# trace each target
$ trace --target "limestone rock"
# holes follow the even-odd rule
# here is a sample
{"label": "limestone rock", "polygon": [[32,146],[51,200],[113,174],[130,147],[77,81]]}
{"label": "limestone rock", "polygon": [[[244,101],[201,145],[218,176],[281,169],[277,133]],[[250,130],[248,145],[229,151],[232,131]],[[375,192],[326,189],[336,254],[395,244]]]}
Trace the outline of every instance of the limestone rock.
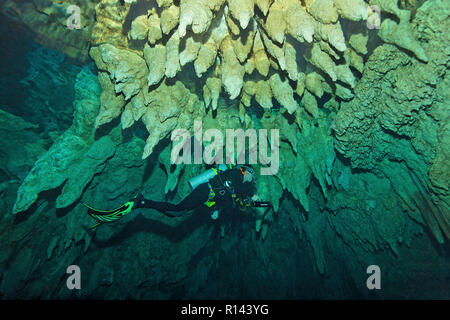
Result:
{"label": "limestone rock", "polygon": [[170,7],[162,11],[161,16],[160,22],[161,24],[161,29],[164,34],[169,34],[178,24],[180,12],[180,8],[174,5],[171,5]]}
{"label": "limestone rock", "polygon": [[250,21],[254,14],[254,0],[227,0],[227,2],[230,12],[237,21],[239,21],[241,29],[246,29]]}
{"label": "limestone rock", "polygon": [[236,22],[229,11],[229,10],[228,6],[225,6],[224,11],[225,16],[227,24],[227,25],[229,29],[233,35],[237,36],[240,34],[241,30],[239,26],[238,22]]}
{"label": "limestone rock", "polygon": [[281,48],[273,42],[271,40],[268,36],[263,33],[261,33],[263,42],[266,49],[270,55],[276,59],[276,61],[281,69],[282,70],[286,70],[286,63],[285,56],[283,48]]}
{"label": "limestone rock", "polygon": [[120,47],[128,47],[128,40],[125,33],[123,31],[123,25],[130,9],[130,5],[122,6],[120,0],[102,0],[95,6],[95,16],[97,21],[92,31],[92,45],[99,45],[107,43]]}
{"label": "limestone rock", "polygon": [[310,61],[313,65],[317,67],[326,73],[331,79],[334,83],[337,79],[337,76],[335,70],[335,64],[329,55],[328,55],[320,49],[319,45],[315,44],[314,44],[311,50],[310,55]]}
{"label": "limestone rock", "polygon": [[125,104],[125,100],[123,95],[117,95],[114,89],[114,85],[110,78],[105,71],[98,74],[98,80],[102,89],[100,97],[100,111],[98,115],[95,120],[95,127],[97,128],[104,124],[109,122],[120,115],[122,108]]}
{"label": "limestone rock", "polygon": [[108,136],[93,143],[94,132],[93,124],[99,108],[99,102],[97,98],[100,89],[96,81],[92,82],[89,77],[95,78],[94,74],[79,73],[78,81],[93,84],[92,91],[82,91],[83,85],[78,86],[78,100],[84,103],[76,103],[77,108],[73,124],[34,165],[20,186],[13,210],[14,214],[27,210],[37,199],[40,192],[56,188],[64,184],[62,192],[57,199],[57,207],[61,208],[69,206],[80,197],[86,184],[92,179],[93,175],[101,169],[106,159],[110,157],[115,149]]}
{"label": "limestone rock", "polygon": [[148,39],[149,43],[153,45],[154,44],[159,40],[162,38],[161,24],[160,19],[157,13],[155,12],[154,12],[149,16],[148,21],[148,28],[149,30],[148,35]]}
{"label": "limestone rock", "polygon": [[255,36],[255,38],[253,48],[253,57],[255,65],[255,67],[261,75],[265,77],[268,75],[270,66],[270,62],[263,45],[259,32],[257,32]]}
{"label": "limestone rock", "polygon": [[318,106],[316,98],[307,90],[305,90],[301,101],[305,108],[308,112],[311,115],[315,118],[317,118],[319,114]]}
{"label": "limestone rock", "polygon": [[315,32],[314,21],[313,19],[300,4],[298,1],[289,1],[284,10],[284,16],[286,20],[287,24],[287,29],[288,33],[298,41],[303,42],[305,41],[309,43],[313,41],[313,36]]}
{"label": "limestone rock", "polygon": [[353,49],[349,48],[348,53],[348,54],[350,61],[350,65],[352,66],[356,69],[361,73],[363,72],[364,66],[364,61],[363,57],[356,53]]}
{"label": "limestone rock", "polygon": [[130,35],[131,39],[136,40],[142,40],[147,39],[149,28],[148,23],[148,19],[147,15],[142,15],[133,20],[131,27]]}
{"label": "limestone rock", "polygon": [[236,56],[241,64],[245,63],[245,62],[251,51],[253,46],[253,41],[255,34],[253,30],[250,30],[243,34],[235,40],[233,42],[233,48],[235,52]]}
{"label": "limestone rock", "polygon": [[270,8],[267,17],[265,25],[265,29],[272,40],[277,43],[281,45],[284,41],[285,33],[287,27],[286,22],[284,18],[283,5],[282,7],[281,1],[276,1]]}
{"label": "limestone rock", "polygon": [[255,0],[255,3],[256,5],[261,11],[264,15],[268,15],[267,14],[271,5],[273,1],[274,0]]}
{"label": "limestone rock", "polygon": [[205,32],[209,27],[211,23],[213,15],[207,3],[200,0],[180,0],[180,18],[178,30],[180,39],[186,35],[187,26],[192,26],[192,31],[197,34]]}
{"label": "limestone rock", "polygon": [[222,83],[226,92],[230,95],[230,99],[235,99],[239,94],[242,88],[243,84],[243,78],[245,71],[244,67],[240,63],[236,56],[233,46],[232,41],[230,36],[227,36],[222,42],[220,48],[223,56],[223,60],[221,68],[222,78]]}
{"label": "limestone rock", "polygon": [[295,112],[298,106],[297,102],[294,99],[293,94],[293,90],[289,83],[288,79],[282,80],[278,74],[275,74],[270,77],[270,85],[273,94],[276,100],[283,106],[288,110],[289,114],[291,114]]}
{"label": "limestone rock", "polygon": [[158,7],[163,8],[167,8],[171,6],[173,4],[173,0],[156,0]]}
{"label": "limestone rock", "polygon": [[146,45],[144,49],[144,57],[149,69],[148,80],[148,85],[151,86],[159,83],[165,74],[166,64],[166,47],[160,44],[158,44],[153,47]]}
{"label": "limestone rock", "polygon": [[303,94],[305,89],[306,83],[305,85],[306,79],[306,75],[303,73],[299,73],[296,85],[295,93],[296,91],[297,95],[301,97]]}
{"label": "limestone rock", "polygon": [[294,47],[290,42],[286,41],[285,40],[284,47],[284,55],[286,66],[286,71],[288,75],[288,76],[292,81],[296,81],[298,76],[297,55],[296,51]]}
{"label": "limestone rock", "polygon": [[355,33],[350,36],[349,42],[352,48],[358,53],[364,55],[366,55],[368,51],[367,50],[367,46],[368,36],[360,33]]}
{"label": "limestone rock", "polygon": [[176,81],[173,85],[168,85],[165,80],[158,88],[150,92],[148,100],[150,101],[145,113],[142,116],[142,121],[145,125],[149,133],[144,149],[142,157],[144,159],[151,155],[156,145],[176,128],[190,129],[193,125],[193,119],[200,117],[204,114],[204,104],[200,103],[197,97],[189,92],[189,91],[180,81]]}
{"label": "limestone rock", "polygon": [[362,0],[333,0],[336,8],[340,16],[347,19],[355,21],[366,20],[368,16],[368,5]]}
{"label": "limestone rock", "polygon": [[313,93],[316,97],[320,98],[323,96],[324,90],[322,86],[322,79],[321,77],[318,73],[314,72],[313,73],[309,73],[305,78],[305,85],[309,92]]}
{"label": "limestone rock", "polygon": [[317,28],[317,32],[323,40],[327,42],[336,49],[341,52],[345,51],[346,47],[346,43],[345,38],[340,24],[338,20],[338,22],[334,24],[326,24],[318,23],[316,24]]}
{"label": "limestone rock", "polygon": [[271,87],[269,81],[260,80],[256,83],[255,94],[255,98],[258,103],[259,104],[265,109],[269,109],[273,107],[272,98],[272,94]]}
{"label": "limestone rock", "polygon": [[182,67],[188,63],[192,62],[193,61],[197,58],[198,53],[200,49],[201,44],[198,42],[192,37],[187,37],[184,43],[184,50],[179,53],[180,62],[180,66]]}
{"label": "limestone rock", "polygon": [[[33,32],[32,37],[34,41],[46,47],[54,50],[58,50],[81,64],[85,64],[89,62],[89,49],[91,38],[93,35],[95,27],[96,3],[84,0],[77,0],[70,2],[63,2],[55,0],[26,2],[22,1],[6,0],[0,4],[0,10],[5,18],[8,17],[16,27],[25,26]],[[68,23],[69,16],[67,11],[70,5],[76,5],[83,9],[80,12],[79,26],[72,18]],[[97,21],[102,21],[102,15],[100,14]],[[9,31],[16,33],[18,29]]]}
{"label": "limestone rock", "polygon": [[414,37],[409,26],[409,19],[410,15],[409,11],[401,13],[400,23],[398,24],[388,18],[383,21],[381,25],[381,29],[379,35],[385,42],[394,44],[398,46],[414,53],[419,60],[424,62],[428,62],[428,58],[424,50],[418,41]]}
{"label": "limestone rock", "polygon": [[145,82],[144,79],[148,73],[148,69],[143,58],[133,52],[127,50],[119,49],[109,44],[105,44],[91,49],[91,55],[101,70],[108,71],[110,77],[114,82],[114,88],[116,93],[122,92],[127,100],[139,92]]}
{"label": "limestone rock", "polygon": [[200,48],[197,58],[194,63],[194,67],[198,78],[200,77],[215,63],[216,59],[217,52],[221,44],[223,39],[228,35],[228,31],[226,23],[225,15],[223,13],[214,21],[208,34],[208,38]]}
{"label": "limestone rock", "polygon": [[180,41],[178,34],[175,32],[167,42],[166,49],[166,60],[165,73],[166,77],[171,78],[175,77],[175,76],[180,69],[179,47]]}
{"label": "limestone rock", "polygon": [[139,120],[146,111],[146,108],[148,104],[142,92],[137,95],[131,99],[131,101],[127,103],[121,116],[121,120],[122,128],[125,129],[131,127],[135,122]]}
{"label": "limestone rock", "polygon": [[[334,124],[336,135],[336,148],[351,160],[353,166],[377,171],[389,181],[404,204],[404,209],[411,219],[427,226],[437,241],[442,243],[449,234],[447,208],[445,202],[448,195],[444,188],[429,188],[435,178],[436,166],[431,170],[430,166],[433,162],[427,159],[428,150],[433,149],[440,153],[442,140],[426,138],[422,135],[438,137],[445,132],[446,122],[441,115],[441,99],[445,97],[448,90],[444,88],[448,82],[444,74],[438,75],[432,69],[448,60],[444,45],[447,35],[443,21],[447,20],[448,12],[441,1],[431,1],[417,10],[415,23],[423,30],[427,30],[429,24],[433,24],[434,32],[421,34],[428,40],[421,44],[428,60],[426,64],[415,59],[393,45],[385,44],[375,49],[366,64],[362,77],[355,89],[355,96],[353,100],[342,104]],[[396,3],[375,1],[383,10],[401,17],[399,24],[385,20],[386,26],[385,32],[392,27],[393,34],[382,36],[393,37],[397,35],[395,31],[407,26],[403,11],[398,9]],[[432,119],[420,110],[434,110]],[[424,59],[420,49],[415,48],[415,54]],[[404,43],[413,43],[406,32]],[[429,177],[433,171],[433,178]]]}
{"label": "limestone rock", "polygon": [[338,5],[338,1],[337,3],[336,0],[317,0],[313,1],[306,1],[308,9],[308,11],[316,20],[321,22],[325,24],[335,23],[338,18],[338,12],[336,9],[335,4]]}
{"label": "limestone rock", "polygon": [[220,79],[211,77],[207,79],[205,86],[206,86],[209,98],[208,97],[208,102],[205,101],[205,107],[208,108],[210,102],[211,102],[212,110],[216,110],[218,105],[218,100],[221,92],[222,84]]}
{"label": "limestone rock", "polygon": [[199,78],[215,63],[216,59],[217,51],[218,49],[216,45],[213,41],[208,41],[207,43],[201,46],[194,64],[196,74]]}

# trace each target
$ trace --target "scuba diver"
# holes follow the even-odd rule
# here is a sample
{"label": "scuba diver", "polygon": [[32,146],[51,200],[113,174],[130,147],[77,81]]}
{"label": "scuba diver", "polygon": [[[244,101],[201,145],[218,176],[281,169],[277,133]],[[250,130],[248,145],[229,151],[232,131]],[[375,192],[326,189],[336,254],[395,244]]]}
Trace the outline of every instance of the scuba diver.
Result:
{"label": "scuba diver", "polygon": [[237,208],[242,211],[250,207],[257,207],[272,208],[272,203],[261,201],[255,193],[256,174],[254,169],[250,166],[246,165],[234,166],[221,164],[216,168],[212,168],[189,180],[189,183],[192,190],[182,201],[177,204],[166,202],[148,200],[140,193],[117,209],[106,211],[95,209],[85,204],[88,208],[88,214],[98,222],[91,229],[95,228],[104,223],[113,222],[118,220],[136,208],[141,208],[154,209],[170,217],[179,217],[185,212],[196,208],[204,204],[213,209],[211,217],[214,221],[219,217],[219,213],[224,209],[228,207]]}

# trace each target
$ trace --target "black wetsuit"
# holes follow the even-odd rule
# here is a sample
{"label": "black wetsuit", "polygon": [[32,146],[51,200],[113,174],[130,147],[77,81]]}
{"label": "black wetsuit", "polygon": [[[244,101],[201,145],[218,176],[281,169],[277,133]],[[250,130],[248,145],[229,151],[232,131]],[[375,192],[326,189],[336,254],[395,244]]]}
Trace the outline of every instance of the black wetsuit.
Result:
{"label": "black wetsuit", "polygon": [[216,201],[214,206],[220,209],[228,206],[232,206],[234,202],[232,195],[234,193],[239,199],[250,199],[254,193],[254,184],[249,182],[243,183],[243,174],[239,169],[235,168],[219,173],[208,182],[199,185],[186,197],[179,204],[174,204],[167,202],[163,202],[148,200],[140,196],[136,200],[136,208],[148,208],[155,209],[169,216],[174,217],[182,215],[184,210],[185,211],[191,210],[200,206],[208,201],[210,193],[210,184],[215,194],[213,201]]}

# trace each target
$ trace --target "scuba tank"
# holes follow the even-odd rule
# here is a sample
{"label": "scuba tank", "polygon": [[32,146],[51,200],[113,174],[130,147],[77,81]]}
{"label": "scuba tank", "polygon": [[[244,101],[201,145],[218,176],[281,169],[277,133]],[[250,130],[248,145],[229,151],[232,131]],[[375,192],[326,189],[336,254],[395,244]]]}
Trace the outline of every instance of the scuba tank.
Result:
{"label": "scuba tank", "polygon": [[218,171],[224,171],[228,169],[227,165],[223,164],[218,165],[218,169],[212,168],[208,170],[207,170],[199,175],[194,177],[189,180],[189,185],[190,185],[192,190],[193,190],[199,185],[207,182],[218,174]]}

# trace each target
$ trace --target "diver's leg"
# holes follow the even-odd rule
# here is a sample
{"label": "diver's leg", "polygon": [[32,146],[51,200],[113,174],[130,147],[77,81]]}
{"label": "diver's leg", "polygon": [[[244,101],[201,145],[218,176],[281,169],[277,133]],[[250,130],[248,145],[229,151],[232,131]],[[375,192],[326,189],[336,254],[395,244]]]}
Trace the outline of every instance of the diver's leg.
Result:
{"label": "diver's leg", "polygon": [[205,183],[200,185],[195,189],[186,197],[182,201],[176,205],[168,202],[161,202],[157,201],[147,200],[141,197],[137,200],[136,207],[139,208],[148,208],[155,209],[167,215],[172,217],[176,217],[182,215],[183,211],[191,210],[201,205],[206,202],[209,197],[209,186]]}

